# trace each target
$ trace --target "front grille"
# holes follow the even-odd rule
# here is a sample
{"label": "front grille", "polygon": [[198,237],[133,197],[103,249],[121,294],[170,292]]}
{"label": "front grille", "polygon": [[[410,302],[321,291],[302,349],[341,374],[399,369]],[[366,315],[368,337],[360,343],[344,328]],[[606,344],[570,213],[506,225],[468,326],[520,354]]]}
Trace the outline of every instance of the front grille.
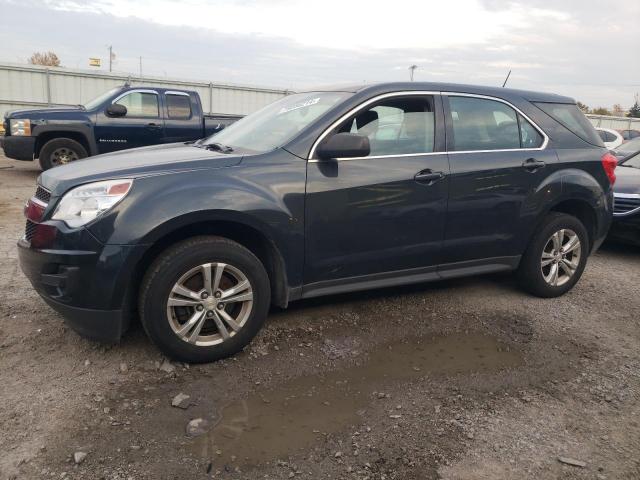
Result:
{"label": "front grille", "polygon": [[623,196],[619,195],[614,195],[614,215],[627,215],[640,208],[640,195],[627,195]]}
{"label": "front grille", "polygon": [[51,193],[47,190],[40,186],[38,186],[34,197],[41,201],[48,204],[50,200],[51,196]]}
{"label": "front grille", "polygon": [[28,220],[26,221],[25,234],[25,239],[30,242],[34,235],[36,227],[37,224]]}

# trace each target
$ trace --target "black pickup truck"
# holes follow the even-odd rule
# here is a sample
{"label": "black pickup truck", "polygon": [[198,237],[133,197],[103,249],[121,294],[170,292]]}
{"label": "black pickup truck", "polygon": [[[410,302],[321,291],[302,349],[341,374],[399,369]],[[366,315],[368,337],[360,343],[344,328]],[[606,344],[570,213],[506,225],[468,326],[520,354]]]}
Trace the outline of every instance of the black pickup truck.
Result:
{"label": "black pickup truck", "polygon": [[37,109],[17,110],[5,113],[4,124],[6,136],[0,139],[0,143],[7,157],[18,160],[33,160],[38,157],[43,170],[89,156],[125,149],[152,145],[196,140],[214,134],[241,117],[232,115],[204,115],[198,92],[182,90],[144,87],[133,87],[126,85],[110,90],[84,105]]}

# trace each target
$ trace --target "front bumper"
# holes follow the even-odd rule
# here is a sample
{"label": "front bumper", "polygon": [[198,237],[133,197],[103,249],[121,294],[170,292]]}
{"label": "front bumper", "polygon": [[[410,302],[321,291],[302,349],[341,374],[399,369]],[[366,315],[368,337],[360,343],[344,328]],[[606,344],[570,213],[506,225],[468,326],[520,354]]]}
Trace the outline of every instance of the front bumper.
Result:
{"label": "front bumper", "polygon": [[35,146],[36,138],[31,136],[6,136],[2,138],[2,143],[1,145],[4,151],[5,156],[12,159],[30,161],[34,159]]}
{"label": "front bumper", "polygon": [[141,257],[143,249],[141,246],[118,246],[102,245],[85,229],[71,231],[61,228],[57,233],[55,242],[52,248],[44,249],[33,248],[30,242],[23,237],[18,243],[19,260],[22,270],[38,293],[51,307],[62,315],[68,325],[82,336],[100,341],[117,342],[127,329],[134,309],[127,300],[133,287],[132,277],[136,263]]}

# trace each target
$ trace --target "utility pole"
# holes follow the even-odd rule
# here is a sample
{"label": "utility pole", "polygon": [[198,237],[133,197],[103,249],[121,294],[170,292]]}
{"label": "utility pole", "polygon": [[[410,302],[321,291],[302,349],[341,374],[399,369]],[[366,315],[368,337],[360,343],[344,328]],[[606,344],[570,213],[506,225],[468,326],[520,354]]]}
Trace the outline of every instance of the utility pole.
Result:
{"label": "utility pole", "polygon": [[139,75],[141,79],[142,77],[142,58],[140,55],[139,60]]}
{"label": "utility pole", "polygon": [[415,70],[419,67],[416,65],[412,65],[409,67],[410,73],[410,81],[414,82],[414,74]]}
{"label": "utility pole", "polygon": [[113,56],[112,51],[112,46],[111,44],[108,48],[109,52],[109,72],[112,72],[112,60]]}

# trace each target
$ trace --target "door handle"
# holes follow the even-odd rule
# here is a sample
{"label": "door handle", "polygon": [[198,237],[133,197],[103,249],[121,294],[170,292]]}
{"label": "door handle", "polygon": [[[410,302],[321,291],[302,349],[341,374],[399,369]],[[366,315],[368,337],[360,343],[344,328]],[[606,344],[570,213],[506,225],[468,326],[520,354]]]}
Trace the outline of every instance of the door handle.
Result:
{"label": "door handle", "polygon": [[162,128],[162,125],[160,124],[154,123],[152,122],[147,124],[147,128],[152,129],[158,129]]}
{"label": "door handle", "polygon": [[441,179],[446,175],[442,172],[434,172],[430,169],[426,169],[421,171],[416,174],[414,178],[417,182],[426,184],[431,185]]}
{"label": "door handle", "polygon": [[522,167],[526,170],[532,172],[534,172],[539,169],[545,167],[546,163],[544,161],[535,159],[536,158],[530,158],[523,162]]}

